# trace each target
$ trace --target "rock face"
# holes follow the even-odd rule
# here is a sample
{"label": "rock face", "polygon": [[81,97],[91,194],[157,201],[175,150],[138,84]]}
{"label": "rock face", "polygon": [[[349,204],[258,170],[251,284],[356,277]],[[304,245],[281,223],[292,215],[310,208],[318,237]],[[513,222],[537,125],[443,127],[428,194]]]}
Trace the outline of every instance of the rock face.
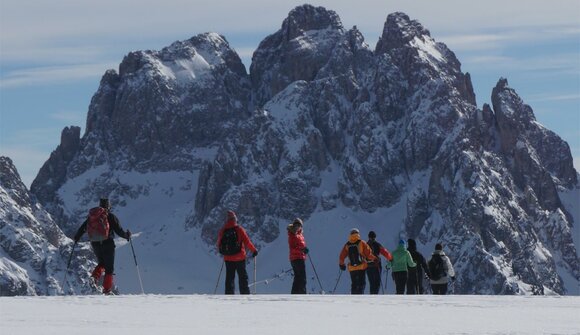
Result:
{"label": "rock face", "polygon": [[[381,227],[402,237],[416,238],[422,247],[443,241],[460,274],[454,292],[494,294],[568,293],[563,277],[580,280],[580,266],[571,230],[574,218],[564,206],[559,194],[579,187],[568,144],[536,122],[532,110],[502,78],[492,92],[491,103],[478,110],[470,78],[451,50],[431,37],[427,29],[401,12],[389,15],[375,49],[371,50],[356,27],[346,31],[335,12],[306,4],[291,11],[279,30],[263,40],[253,55],[249,76],[224,37],[213,33],[203,34],[158,51],[133,52],[125,57],[118,70],[105,73],[89,107],[85,134],[78,140],[78,127],[65,128],[61,144],[44,166],[31,189],[69,235],[86,213],[86,208],[102,196],[109,196],[120,210],[137,217],[139,212],[151,212],[138,223],[143,232],[163,231],[168,223],[176,230],[195,231],[211,253],[226,209],[234,209],[259,246],[266,247],[280,238],[281,221],[349,210],[367,218],[396,207],[405,209]],[[160,203],[171,203],[174,209],[150,207]]]}
{"label": "rock face", "polygon": [[[83,286],[86,281],[87,265],[83,259],[88,255],[88,248],[78,248],[72,259],[71,266],[67,282],[67,286],[63,288],[64,273],[66,269],[68,258],[72,249],[72,241],[66,237],[54,222],[49,214],[38,204],[22,182],[11,160],[6,157],[0,157],[0,250],[2,254],[0,261],[0,296],[29,295],[47,295],[62,294],[64,290],[68,292],[83,292]],[[53,156],[57,157],[58,153]]]}

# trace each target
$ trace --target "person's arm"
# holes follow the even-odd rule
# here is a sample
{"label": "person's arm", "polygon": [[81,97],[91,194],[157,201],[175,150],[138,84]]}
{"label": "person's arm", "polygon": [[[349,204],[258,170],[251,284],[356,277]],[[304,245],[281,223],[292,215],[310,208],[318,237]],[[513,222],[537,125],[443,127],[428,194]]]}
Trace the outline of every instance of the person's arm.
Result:
{"label": "person's arm", "polygon": [[411,255],[407,250],[406,254],[407,260],[407,266],[412,268],[417,266],[417,265],[413,260]]}
{"label": "person's arm", "polygon": [[130,236],[130,232],[128,230],[126,231],[123,230],[118,219],[113,213],[109,213],[108,218],[110,226],[112,227],[115,233],[119,236],[128,240],[129,240]]}
{"label": "person's arm", "polygon": [[74,237],[74,241],[77,242],[79,241],[82,236],[86,231],[86,227],[88,222],[88,220],[87,218],[79,228],[76,233]]}
{"label": "person's arm", "polygon": [[380,254],[382,254],[388,261],[392,261],[393,258],[391,253],[385,248],[382,245],[380,249]]}
{"label": "person's arm", "polygon": [[346,246],[344,246],[341,251],[339,255],[339,266],[341,266],[341,267],[345,265],[344,261],[346,257],[348,252],[346,248]]}
{"label": "person's arm", "polygon": [[375,256],[372,250],[368,244],[366,242],[362,241],[361,241],[363,249],[363,254],[367,260],[368,261],[375,261],[379,258],[376,256]]}
{"label": "person's arm", "polygon": [[242,236],[242,240],[243,244],[255,254],[257,254],[257,250],[256,248],[250,240],[248,235],[244,228],[243,227],[239,227],[239,231],[240,231]]}
{"label": "person's arm", "polygon": [[448,277],[454,278],[455,276],[455,272],[453,267],[448,256],[445,256],[444,258],[445,264],[447,268],[446,274],[447,272]]}

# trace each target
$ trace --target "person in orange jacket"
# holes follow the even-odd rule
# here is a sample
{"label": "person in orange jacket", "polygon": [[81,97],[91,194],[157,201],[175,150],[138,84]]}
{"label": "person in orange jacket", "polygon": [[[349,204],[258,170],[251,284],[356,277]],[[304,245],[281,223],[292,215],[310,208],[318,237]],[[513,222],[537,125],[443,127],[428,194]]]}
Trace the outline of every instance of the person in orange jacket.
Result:
{"label": "person in orange jacket", "polygon": [[294,275],[294,279],[292,285],[291,294],[306,294],[306,277],[305,262],[308,251],[303,234],[303,222],[300,218],[296,218],[287,228],[288,232],[289,257]]}
{"label": "person in orange jacket", "polygon": [[346,257],[350,258],[348,268],[351,278],[351,294],[364,294],[366,283],[365,274],[369,261],[376,261],[377,257],[373,253],[370,247],[365,241],[361,240],[359,230],[354,227],[350,232],[349,240],[342,249],[339,256],[339,266],[342,271],[347,270],[344,262]]}
{"label": "person in orange jacket", "polygon": [[220,252],[224,257],[226,267],[225,294],[234,294],[235,288],[234,280],[236,271],[238,274],[239,290],[240,294],[250,294],[248,279],[248,275],[246,269],[246,247],[252,252],[252,257],[257,257],[258,251],[250,240],[244,228],[238,225],[237,221],[237,217],[234,211],[228,210],[227,215],[226,222],[219,232],[217,245]]}
{"label": "person in orange jacket", "polygon": [[382,268],[381,264],[380,255],[383,255],[388,261],[392,261],[393,258],[391,253],[376,240],[376,234],[374,231],[370,231],[368,234],[369,241],[368,239],[367,243],[377,258],[377,260],[373,262],[369,262],[366,272],[369,281],[370,287],[370,294],[378,294],[381,283],[381,278]]}

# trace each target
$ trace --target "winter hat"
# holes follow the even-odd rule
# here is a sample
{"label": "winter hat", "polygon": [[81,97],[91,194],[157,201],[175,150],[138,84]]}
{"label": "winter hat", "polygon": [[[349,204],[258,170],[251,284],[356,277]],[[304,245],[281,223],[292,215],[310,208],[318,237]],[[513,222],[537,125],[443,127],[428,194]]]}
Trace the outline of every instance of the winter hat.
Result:
{"label": "winter hat", "polygon": [[416,250],[416,243],[414,239],[408,239],[407,241],[408,249],[412,250]]}
{"label": "winter hat", "polygon": [[111,206],[109,199],[105,198],[101,198],[99,201],[99,207],[105,208],[110,210]]}
{"label": "winter hat", "polygon": [[227,213],[227,219],[228,221],[231,220],[237,221],[237,217],[235,212],[231,210],[228,210]]}
{"label": "winter hat", "polygon": [[298,218],[295,218],[292,224],[294,225],[298,225],[303,226],[303,222],[302,219]]}
{"label": "winter hat", "polygon": [[435,250],[442,250],[442,248],[443,248],[441,243],[437,243],[435,246]]}
{"label": "winter hat", "polygon": [[376,233],[374,231],[370,231],[368,234],[368,237],[372,239],[375,239],[376,237]]}
{"label": "winter hat", "polygon": [[350,232],[351,236],[353,234],[358,234],[360,233],[358,229],[356,228],[352,228]]}
{"label": "winter hat", "polygon": [[402,238],[399,242],[400,245],[405,245],[406,243]]}

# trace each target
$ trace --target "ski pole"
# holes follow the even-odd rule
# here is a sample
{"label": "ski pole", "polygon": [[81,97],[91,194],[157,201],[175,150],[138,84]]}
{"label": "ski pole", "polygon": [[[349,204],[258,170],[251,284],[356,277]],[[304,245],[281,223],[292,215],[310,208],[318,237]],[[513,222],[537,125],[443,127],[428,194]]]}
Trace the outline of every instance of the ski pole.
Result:
{"label": "ski pole", "polygon": [[386,268],[386,272],[385,285],[385,292],[387,292],[388,286],[388,278],[389,268]]}
{"label": "ski pole", "polygon": [[[257,281],[257,269],[256,260],[257,256],[254,256],[254,283],[258,282]],[[254,295],[256,294],[257,286],[258,285],[254,285]]]}
{"label": "ski pole", "polygon": [[339,270],[339,275],[337,279],[336,283],[332,292],[334,295],[336,290],[336,289],[339,283],[343,270]]}
{"label": "ski pole", "polygon": [[67,283],[66,278],[69,271],[70,266],[75,248],[77,244],[77,241],[75,241],[72,247],[72,249],[68,259],[67,266],[64,276],[63,283],[63,294],[65,294],[65,290]]}
{"label": "ski pole", "polygon": [[316,277],[319,285],[321,289],[321,294],[325,294],[325,292],[323,288],[320,280],[314,265],[310,255],[311,254],[307,254],[308,258],[311,264]]}
{"label": "ski pole", "polygon": [[134,259],[135,264],[141,289],[141,293],[144,294],[144,291],[139,269],[135,253],[133,245],[132,240],[130,237],[129,240],[131,247],[132,252]]}
{"label": "ski pole", "polygon": [[222,263],[218,277],[214,291],[213,295],[214,293],[214,296],[217,292],[218,287],[221,276],[225,262],[225,260],[223,260]]}

